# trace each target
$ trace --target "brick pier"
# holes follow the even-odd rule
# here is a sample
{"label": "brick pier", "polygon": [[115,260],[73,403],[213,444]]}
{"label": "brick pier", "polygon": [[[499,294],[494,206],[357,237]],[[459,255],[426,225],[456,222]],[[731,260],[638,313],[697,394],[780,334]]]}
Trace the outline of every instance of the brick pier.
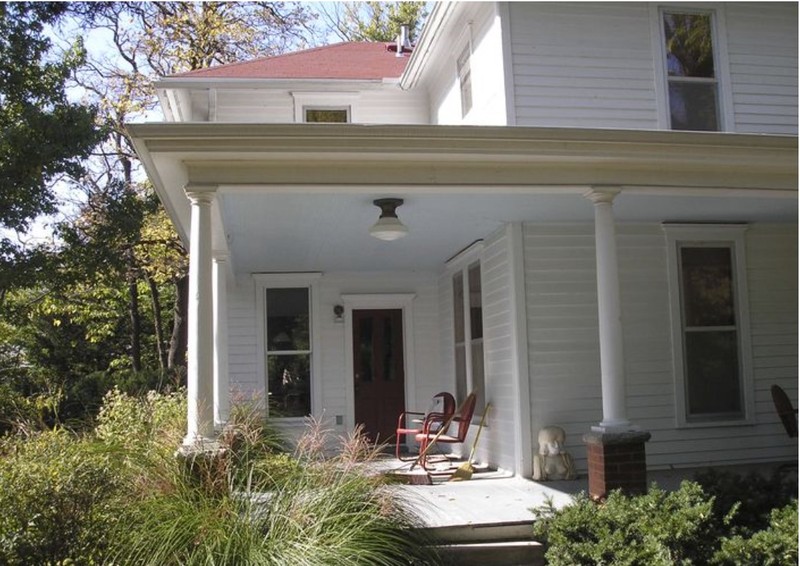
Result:
{"label": "brick pier", "polygon": [[645,445],[651,436],[649,432],[638,431],[620,432],[597,432],[593,431],[583,435],[583,440],[587,447],[589,474],[589,495],[594,499],[604,499],[613,489],[621,489],[628,494],[639,494],[647,491],[647,479]]}

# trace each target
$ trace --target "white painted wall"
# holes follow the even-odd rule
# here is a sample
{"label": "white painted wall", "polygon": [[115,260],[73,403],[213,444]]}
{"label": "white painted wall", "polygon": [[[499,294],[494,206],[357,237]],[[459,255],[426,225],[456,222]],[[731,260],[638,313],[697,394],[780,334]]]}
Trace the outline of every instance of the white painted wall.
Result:
{"label": "white painted wall", "polygon": [[[747,232],[747,266],[753,351],[756,410],[755,425],[676,429],[665,239],[659,224],[617,224],[617,234],[623,319],[628,418],[653,434],[646,446],[649,467],[659,468],[789,459],[797,456],[797,444],[786,437],[775,413],[768,388],[775,382],[785,387],[793,400],[797,399],[797,227],[782,225],[752,225]],[[567,445],[579,469],[586,470],[585,449],[581,440],[582,434],[602,419],[593,230],[592,225],[526,224],[524,230],[533,439],[542,425],[561,425],[567,432]]]}
{"label": "white painted wall", "polygon": [[403,92],[396,83],[378,84],[334,81],[310,83],[299,81],[293,86],[270,87],[266,84],[260,88],[216,88],[216,101],[209,111],[209,92],[206,88],[191,91],[193,120],[241,123],[295,123],[294,92],[330,93],[337,96],[337,101],[331,104],[338,107],[338,97],[350,93],[359,94],[352,102],[352,122],[366,124],[423,124],[429,122],[427,95],[423,92]]}
{"label": "white painted wall", "polygon": [[796,2],[758,2],[754,3],[726,3],[727,35],[736,132],[797,134],[798,85],[798,7]]}
{"label": "white painted wall", "polygon": [[[414,293],[413,307],[415,398],[406,400],[406,405],[411,409],[423,410],[427,408],[433,395],[442,390],[452,390],[452,386],[440,372],[439,344],[440,336],[437,277],[433,274],[417,273],[325,273],[316,284],[318,296],[314,302],[319,310],[312,313],[312,331],[319,334],[321,346],[320,367],[314,369],[314,378],[322,384],[322,412],[316,417],[324,417],[326,423],[340,433],[348,432],[344,426],[335,426],[335,417],[340,414],[347,423],[346,387],[352,387],[349,377],[345,375],[345,324],[334,320],[333,307],[342,303],[342,294],[399,293]],[[261,324],[256,308],[256,287],[248,274],[238,274],[236,286],[229,288],[229,366],[231,387],[235,398],[240,396],[263,395],[265,379],[258,372],[256,325]]]}
{"label": "white painted wall", "polygon": [[[536,126],[658,129],[657,65],[661,57],[654,57],[650,32],[659,30],[658,24],[651,26],[651,17],[658,12],[644,3],[510,2],[509,7],[515,109],[518,125]],[[797,4],[793,3],[716,3],[700,6],[717,9],[719,29],[724,36],[719,43],[727,45],[734,123],[728,131],[797,134]]]}
{"label": "white painted wall", "polygon": [[[448,35],[452,40],[440,42],[440,50],[429,74],[430,78],[426,84],[431,104],[430,114],[432,123],[446,125],[470,124],[475,125],[503,125],[507,124],[501,25],[500,18],[493,3],[465,3]],[[456,60],[468,41],[472,41],[471,70],[473,105],[471,111],[462,118],[460,91],[456,66]]]}

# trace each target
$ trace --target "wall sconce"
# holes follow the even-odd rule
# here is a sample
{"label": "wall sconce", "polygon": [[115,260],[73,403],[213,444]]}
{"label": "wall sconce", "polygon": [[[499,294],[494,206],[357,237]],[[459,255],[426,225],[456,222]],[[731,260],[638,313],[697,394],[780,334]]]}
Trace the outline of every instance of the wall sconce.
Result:
{"label": "wall sconce", "polygon": [[343,322],[343,318],[344,308],[342,305],[335,305],[333,309],[334,317],[334,322],[339,323]]}

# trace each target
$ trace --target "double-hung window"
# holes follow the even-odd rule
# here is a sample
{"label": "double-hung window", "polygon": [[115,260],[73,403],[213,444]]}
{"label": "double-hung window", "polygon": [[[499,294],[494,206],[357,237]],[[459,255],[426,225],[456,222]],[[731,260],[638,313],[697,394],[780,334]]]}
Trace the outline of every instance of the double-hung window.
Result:
{"label": "double-hung window", "polygon": [[674,130],[721,131],[721,109],[718,66],[715,61],[714,18],[711,12],[681,11],[665,10],[660,13],[667,95],[669,127]]}
{"label": "double-hung window", "polygon": [[676,389],[677,420],[680,425],[746,421],[751,414],[752,390],[750,371],[750,346],[744,259],[744,225],[664,225],[667,237],[673,329],[673,348]]}
{"label": "double-hung window", "polygon": [[254,274],[256,315],[258,320],[256,350],[259,361],[257,369],[264,385],[268,415],[273,418],[293,418],[300,419],[320,409],[318,404],[320,398],[319,383],[313,378],[319,367],[319,354],[318,333],[314,331],[314,303],[316,282],[319,277],[318,273],[286,274]]}
{"label": "double-hung window", "polygon": [[471,69],[471,45],[468,41],[457,59],[456,64],[460,93],[462,117],[466,116],[472,108],[472,92]]}
{"label": "double-hung window", "polygon": [[475,391],[477,396],[476,407],[480,410],[484,405],[485,400],[484,389],[484,358],[481,274],[480,262],[476,261],[452,275],[454,324],[454,343],[456,390],[456,398],[459,403],[463,401],[469,392]]}

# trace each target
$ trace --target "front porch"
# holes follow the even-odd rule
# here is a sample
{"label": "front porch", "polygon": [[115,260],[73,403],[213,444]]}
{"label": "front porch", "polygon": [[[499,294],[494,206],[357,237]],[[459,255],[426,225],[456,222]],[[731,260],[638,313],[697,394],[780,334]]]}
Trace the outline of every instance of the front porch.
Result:
{"label": "front porch", "polygon": [[[535,519],[531,509],[544,505],[549,501],[558,509],[568,505],[576,494],[589,492],[589,482],[586,473],[571,481],[537,482],[500,471],[486,471],[474,474],[470,481],[452,482],[441,476],[430,485],[399,485],[394,488],[400,496],[410,501],[424,524],[424,528],[437,543],[443,554],[461,566],[474,565],[489,566],[494,564],[506,566],[520,565],[535,566],[544,565],[544,547],[533,538],[532,527]],[[755,472],[767,477],[780,470],[797,477],[797,461],[786,463],[754,464],[746,465],[653,470],[648,471],[648,485],[654,484],[666,491],[677,490],[683,480],[694,480],[699,473],[712,469],[724,473],[733,473],[745,476]],[[408,468],[411,464],[388,458],[374,463],[376,470],[390,471]]]}

